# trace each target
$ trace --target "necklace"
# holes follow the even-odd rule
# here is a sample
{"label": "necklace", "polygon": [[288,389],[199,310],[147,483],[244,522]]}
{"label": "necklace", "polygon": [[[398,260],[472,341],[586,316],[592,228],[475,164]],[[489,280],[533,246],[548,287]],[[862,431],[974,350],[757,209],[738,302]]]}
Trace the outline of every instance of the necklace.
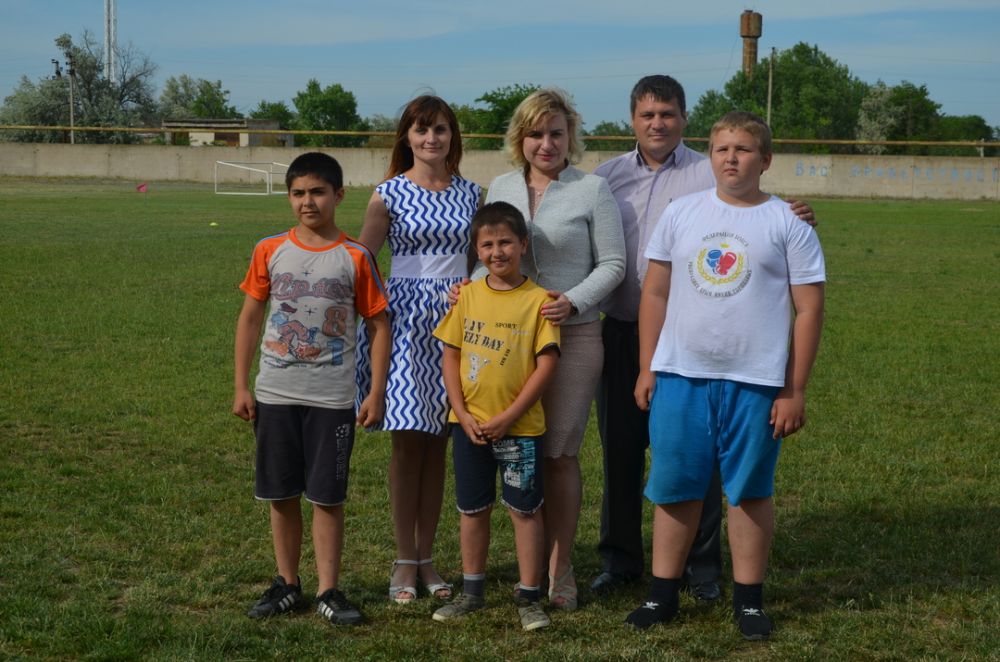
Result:
{"label": "necklace", "polygon": [[529,208],[531,217],[535,216],[547,189],[548,185],[541,188],[537,188],[528,184],[529,204]]}
{"label": "necklace", "polygon": [[540,190],[532,188],[529,191],[530,202],[529,203],[531,216],[534,217],[537,213],[538,208],[544,195],[545,191],[544,189]]}

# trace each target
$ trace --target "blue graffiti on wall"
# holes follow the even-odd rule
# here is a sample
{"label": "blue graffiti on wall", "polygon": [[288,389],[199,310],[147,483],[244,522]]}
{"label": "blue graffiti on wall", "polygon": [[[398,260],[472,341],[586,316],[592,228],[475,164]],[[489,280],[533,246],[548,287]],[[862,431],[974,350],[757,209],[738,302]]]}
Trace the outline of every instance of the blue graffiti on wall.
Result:
{"label": "blue graffiti on wall", "polygon": [[[911,177],[915,181],[986,182],[988,174],[988,170],[984,168],[936,168],[915,166],[898,168],[894,167],[868,166],[860,166],[856,165],[851,167],[850,176],[855,177],[908,181]],[[813,164],[806,166],[803,161],[797,161],[795,169],[795,177],[829,177],[831,168],[825,165],[817,166]],[[1000,168],[992,168],[992,182],[997,183],[1000,179]]]}

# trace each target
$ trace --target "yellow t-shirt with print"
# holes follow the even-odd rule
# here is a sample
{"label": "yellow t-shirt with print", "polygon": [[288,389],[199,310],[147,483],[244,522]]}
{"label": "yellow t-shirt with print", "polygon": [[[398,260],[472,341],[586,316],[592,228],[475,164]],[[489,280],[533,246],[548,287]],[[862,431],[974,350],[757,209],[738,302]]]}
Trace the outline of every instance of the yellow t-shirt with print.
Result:
{"label": "yellow t-shirt with print", "polygon": [[[509,290],[494,290],[488,286],[485,277],[462,288],[458,303],[452,308],[434,331],[435,337],[461,351],[461,383],[466,408],[478,421],[486,421],[505,410],[514,400],[535,368],[537,355],[549,346],[559,346],[559,329],[540,315],[541,306],[550,299],[544,290],[529,279],[516,288]],[[545,422],[541,402],[537,401],[511,428],[509,434],[515,436],[539,436],[545,432]],[[455,414],[451,410],[448,421],[457,422]]]}

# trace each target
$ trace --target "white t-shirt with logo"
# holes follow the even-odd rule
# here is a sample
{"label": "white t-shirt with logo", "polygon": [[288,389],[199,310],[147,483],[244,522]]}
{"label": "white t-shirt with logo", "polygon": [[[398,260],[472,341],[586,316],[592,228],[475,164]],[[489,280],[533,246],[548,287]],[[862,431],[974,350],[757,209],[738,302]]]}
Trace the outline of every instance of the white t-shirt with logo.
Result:
{"label": "white t-shirt with logo", "polygon": [[724,379],[770,386],[784,386],[792,312],[789,286],[825,282],[825,262],[816,232],[792,213],[787,203],[774,196],[754,207],[738,207],[722,202],[714,189],[678,198],[664,211],[644,253],[648,259],[671,263],[671,278],[666,317],[651,365],[652,371],[673,373],[692,378]]}

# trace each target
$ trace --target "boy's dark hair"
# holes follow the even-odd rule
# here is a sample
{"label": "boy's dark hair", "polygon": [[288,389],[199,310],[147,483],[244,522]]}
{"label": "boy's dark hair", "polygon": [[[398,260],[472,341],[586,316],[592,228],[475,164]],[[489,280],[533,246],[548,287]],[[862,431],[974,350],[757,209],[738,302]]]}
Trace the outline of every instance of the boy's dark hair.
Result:
{"label": "boy's dark hair", "polygon": [[289,166],[285,176],[286,189],[290,191],[292,183],[296,178],[309,175],[313,175],[329,183],[336,192],[343,188],[343,172],[339,163],[332,157],[326,154],[318,152],[309,152],[296,157]]}
{"label": "boy's dark hair", "polygon": [[468,263],[468,269],[470,274],[478,260],[476,246],[479,230],[488,226],[506,225],[522,241],[528,240],[529,235],[527,225],[521,212],[514,206],[507,202],[497,201],[485,205],[476,212],[471,221]]}
{"label": "boy's dark hair", "polygon": [[634,114],[637,103],[646,96],[650,96],[659,101],[667,103],[675,99],[682,114],[686,116],[686,106],[684,89],[678,81],[668,75],[649,75],[640,79],[632,89],[630,101],[630,114]]}
{"label": "boy's dark hair", "polygon": [[528,229],[523,215],[516,207],[509,203],[501,201],[497,201],[485,205],[476,212],[471,221],[470,234],[470,243],[475,246],[479,230],[484,227],[488,226],[507,225],[516,236],[522,241],[528,239]]}

